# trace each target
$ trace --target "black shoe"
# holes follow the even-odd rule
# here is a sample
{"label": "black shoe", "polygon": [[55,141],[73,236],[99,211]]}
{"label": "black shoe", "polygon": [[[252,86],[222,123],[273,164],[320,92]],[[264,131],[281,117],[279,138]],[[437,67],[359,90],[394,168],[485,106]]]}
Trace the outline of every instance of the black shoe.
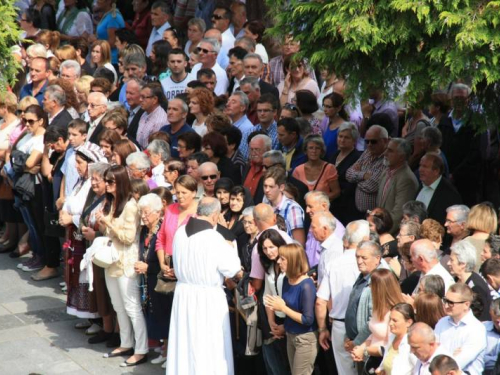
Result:
{"label": "black shoe", "polygon": [[111,348],[119,347],[121,344],[120,335],[117,333],[113,333],[106,343],[106,347]]}
{"label": "black shoe", "polygon": [[17,244],[8,244],[6,245],[0,245],[0,253],[6,253],[14,251],[17,247]]}
{"label": "black shoe", "polygon": [[10,259],[11,258],[19,258],[21,255],[18,249],[17,249],[13,251],[9,254]]}
{"label": "black shoe", "polygon": [[105,342],[109,340],[111,338],[112,334],[113,333],[108,333],[102,330],[101,330],[94,336],[88,339],[88,343],[91,344],[95,344]]}
{"label": "black shoe", "polygon": [[120,367],[130,367],[142,364],[147,362],[148,358],[147,353],[143,358],[135,362],[131,363],[124,361],[121,365],[120,363]]}
{"label": "black shoe", "polygon": [[131,348],[124,351],[114,353],[114,352],[105,353],[103,356],[103,358],[110,358],[124,356],[131,356],[134,354],[134,350],[135,349]]}

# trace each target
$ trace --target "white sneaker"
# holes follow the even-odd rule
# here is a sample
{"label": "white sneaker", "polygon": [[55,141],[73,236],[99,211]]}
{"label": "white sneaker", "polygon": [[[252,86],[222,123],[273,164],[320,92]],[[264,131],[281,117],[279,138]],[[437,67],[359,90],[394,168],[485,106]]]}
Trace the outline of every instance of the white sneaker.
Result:
{"label": "white sneaker", "polygon": [[89,320],[84,320],[77,322],[74,327],[77,329],[86,329],[90,327],[92,325]]}
{"label": "white sneaker", "polygon": [[96,334],[103,329],[102,328],[102,327],[97,324],[92,324],[85,332],[86,335],[92,335]]}
{"label": "white sneaker", "polygon": [[162,365],[161,367],[164,369],[166,369],[167,361],[165,361]]}
{"label": "white sneaker", "polygon": [[158,364],[162,363],[166,361],[166,357],[165,357],[161,355],[160,356],[156,358],[151,361],[151,364]]}
{"label": "white sneaker", "polygon": [[66,286],[66,282],[64,281],[63,281],[59,283],[59,286],[62,288]]}

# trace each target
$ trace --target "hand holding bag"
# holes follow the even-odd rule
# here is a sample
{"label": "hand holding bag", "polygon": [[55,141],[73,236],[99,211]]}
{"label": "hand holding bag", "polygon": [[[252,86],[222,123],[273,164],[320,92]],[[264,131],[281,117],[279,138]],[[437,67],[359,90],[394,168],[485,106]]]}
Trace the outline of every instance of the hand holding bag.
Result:
{"label": "hand holding bag", "polygon": [[117,250],[113,244],[112,240],[108,237],[99,237],[94,240],[92,246],[88,249],[92,249],[93,253],[92,262],[98,266],[106,269],[119,260],[118,254]]}
{"label": "hand holding bag", "polygon": [[[162,294],[166,294],[167,295],[174,292],[176,285],[177,281],[178,280],[165,277],[163,273],[163,269],[158,273],[157,278],[157,283],[155,288],[155,292]],[[171,266],[171,258],[169,255],[165,254],[165,264],[167,264],[170,268]]]}

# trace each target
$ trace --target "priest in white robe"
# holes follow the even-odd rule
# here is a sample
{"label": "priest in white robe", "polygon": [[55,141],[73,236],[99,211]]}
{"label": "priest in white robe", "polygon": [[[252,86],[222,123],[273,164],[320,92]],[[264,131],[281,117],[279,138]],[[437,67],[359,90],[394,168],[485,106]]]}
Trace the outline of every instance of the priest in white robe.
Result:
{"label": "priest in white robe", "polygon": [[228,244],[221,234],[214,230],[221,210],[220,202],[213,198],[204,198],[198,203],[197,218],[191,218],[187,224],[179,228],[174,236],[173,255],[174,272],[178,280],[174,297],[171,319],[167,358],[167,375],[215,375],[234,374],[229,312],[223,285],[225,277],[231,278],[241,272],[240,261],[236,250]]}

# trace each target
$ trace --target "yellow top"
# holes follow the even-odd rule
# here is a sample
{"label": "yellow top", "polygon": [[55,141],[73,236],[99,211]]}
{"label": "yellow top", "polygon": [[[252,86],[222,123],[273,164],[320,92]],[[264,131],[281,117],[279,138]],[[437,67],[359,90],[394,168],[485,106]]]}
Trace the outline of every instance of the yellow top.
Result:
{"label": "yellow top", "polygon": [[383,370],[384,370],[386,375],[391,375],[392,371],[393,363],[394,359],[398,354],[398,350],[395,350],[392,345],[389,348],[387,355],[385,356],[382,364]]}

